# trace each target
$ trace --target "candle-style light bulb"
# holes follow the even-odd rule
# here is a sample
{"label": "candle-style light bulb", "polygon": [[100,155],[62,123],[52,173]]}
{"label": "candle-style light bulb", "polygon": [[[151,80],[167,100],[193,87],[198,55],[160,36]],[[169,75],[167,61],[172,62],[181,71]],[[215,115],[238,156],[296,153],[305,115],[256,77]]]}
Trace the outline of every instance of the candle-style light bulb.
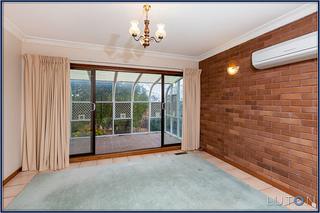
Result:
{"label": "candle-style light bulb", "polygon": [[134,37],[138,36],[140,34],[140,30],[138,26],[139,22],[135,20],[131,21],[131,26],[129,30],[130,35]]}
{"label": "candle-style light bulb", "polygon": [[166,26],[163,24],[158,24],[157,26],[158,28],[155,34],[156,38],[161,39],[165,38],[166,36],[166,32],[164,28]]}

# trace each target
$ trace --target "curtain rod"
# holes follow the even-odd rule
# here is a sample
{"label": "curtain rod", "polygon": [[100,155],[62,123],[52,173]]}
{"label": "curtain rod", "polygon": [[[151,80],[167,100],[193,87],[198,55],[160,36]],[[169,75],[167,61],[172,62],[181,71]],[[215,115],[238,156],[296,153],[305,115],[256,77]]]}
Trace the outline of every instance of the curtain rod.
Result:
{"label": "curtain rod", "polygon": [[141,68],[161,70],[172,71],[178,71],[182,72],[184,70],[177,68],[166,67],[150,66],[146,65],[142,66],[131,64],[129,64],[114,63],[106,62],[94,61],[88,60],[84,60],[70,59],[70,62],[73,63],[89,63],[93,65],[100,65],[113,66],[124,67]]}

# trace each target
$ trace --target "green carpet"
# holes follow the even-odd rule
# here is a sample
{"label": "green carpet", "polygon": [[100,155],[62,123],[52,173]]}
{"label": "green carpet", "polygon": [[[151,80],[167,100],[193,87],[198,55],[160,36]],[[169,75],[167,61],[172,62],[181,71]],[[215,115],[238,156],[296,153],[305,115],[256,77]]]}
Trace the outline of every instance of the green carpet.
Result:
{"label": "green carpet", "polygon": [[143,159],[123,163],[71,169],[64,171],[39,174],[35,177],[7,208],[7,210],[239,210],[287,210],[281,206],[268,206],[267,196],[236,179],[208,162],[193,154],[173,155]]}

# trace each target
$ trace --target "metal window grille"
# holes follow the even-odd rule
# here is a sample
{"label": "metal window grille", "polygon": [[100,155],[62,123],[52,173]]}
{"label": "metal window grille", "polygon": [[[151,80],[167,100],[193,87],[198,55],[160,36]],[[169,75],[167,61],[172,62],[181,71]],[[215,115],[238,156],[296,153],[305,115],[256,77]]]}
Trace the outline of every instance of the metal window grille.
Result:
{"label": "metal window grille", "polygon": [[86,120],[87,121],[91,119],[91,109],[92,105],[91,102],[87,101],[82,101],[84,102],[72,102],[72,121],[82,121]]}
{"label": "metal window grille", "polygon": [[160,118],[161,116],[161,102],[152,102],[151,105],[151,116],[149,117],[156,118]]}
{"label": "metal window grille", "polygon": [[130,119],[131,117],[131,102],[121,103],[117,103],[116,101],[115,106],[115,119]]}

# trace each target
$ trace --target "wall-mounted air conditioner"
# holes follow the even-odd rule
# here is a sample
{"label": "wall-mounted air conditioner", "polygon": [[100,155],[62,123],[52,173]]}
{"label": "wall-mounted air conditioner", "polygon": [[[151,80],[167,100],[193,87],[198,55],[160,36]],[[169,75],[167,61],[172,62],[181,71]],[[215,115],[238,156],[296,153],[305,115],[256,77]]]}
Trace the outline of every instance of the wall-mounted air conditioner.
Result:
{"label": "wall-mounted air conditioner", "polygon": [[302,61],[315,58],[317,57],[318,43],[317,32],[313,32],[284,42],[271,46],[267,48],[256,51],[252,53],[252,62],[253,66],[257,69],[264,69]]}

